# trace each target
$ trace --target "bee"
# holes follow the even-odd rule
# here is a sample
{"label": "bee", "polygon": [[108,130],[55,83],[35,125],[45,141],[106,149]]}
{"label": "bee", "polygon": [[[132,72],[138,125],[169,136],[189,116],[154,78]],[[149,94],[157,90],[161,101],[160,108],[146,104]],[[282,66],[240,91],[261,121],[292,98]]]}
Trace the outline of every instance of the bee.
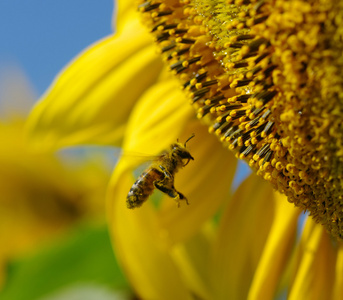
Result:
{"label": "bee", "polygon": [[153,161],[151,165],[143,172],[132,186],[127,196],[126,204],[129,209],[140,207],[149,197],[153,192],[155,188],[166,194],[177,202],[178,207],[180,207],[180,200],[184,200],[189,205],[187,198],[181,193],[176,190],[174,186],[174,175],[179,169],[186,166],[190,161],[194,159],[186,148],[187,142],[195,136],[193,135],[183,144],[177,142],[170,145],[169,149],[165,151]]}

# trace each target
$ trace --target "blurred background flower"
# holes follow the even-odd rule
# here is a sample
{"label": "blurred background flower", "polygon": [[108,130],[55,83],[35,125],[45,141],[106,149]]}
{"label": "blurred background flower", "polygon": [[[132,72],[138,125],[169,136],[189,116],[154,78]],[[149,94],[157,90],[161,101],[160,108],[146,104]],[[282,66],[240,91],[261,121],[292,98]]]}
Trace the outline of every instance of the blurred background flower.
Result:
{"label": "blurred background flower", "polygon": [[1,299],[32,299],[67,288],[72,290],[64,292],[66,297],[70,293],[77,295],[83,291],[82,285],[97,293],[103,291],[106,297],[112,294],[115,288],[128,289],[114,259],[105,222],[105,193],[110,173],[109,160],[104,159],[104,151],[100,152],[95,149],[82,149],[58,153],[46,152],[32,152],[26,141],[24,134],[24,125],[26,118],[25,107],[32,106],[34,97],[24,76],[18,69],[13,68],[1,75],[0,88],[1,102],[5,108],[1,111],[0,130],[1,145],[0,150],[0,187],[1,191],[0,204],[0,273],[2,293],[0,291]]}
{"label": "blurred background flower", "polygon": [[[113,154],[114,150],[90,148],[66,149],[57,153],[46,151],[42,148],[35,152],[28,145],[23,131],[27,116],[35,101],[66,61],[86,45],[92,37],[97,38],[111,32],[110,20],[113,3],[107,2],[108,11],[107,30],[105,22],[86,34],[82,34],[81,24],[90,24],[89,16],[94,16],[95,10],[90,7],[79,14],[79,23],[75,22],[75,11],[82,3],[67,6],[63,3],[47,6],[31,3],[29,8],[24,2],[0,3],[1,26],[0,33],[2,44],[0,52],[0,243],[0,299],[19,299],[130,299],[130,289],[114,257],[105,218],[105,195],[110,173],[114,163]],[[67,36],[61,30],[60,24],[54,38],[49,38],[47,43],[47,34],[51,35],[57,27],[47,15],[58,16],[55,9],[59,9],[62,13],[55,21],[59,21],[62,14],[65,18],[64,22],[72,28]],[[32,77],[35,86],[29,81],[22,68]],[[53,46],[53,43],[62,44],[61,38],[68,47]],[[13,19],[22,21],[13,25]],[[77,35],[80,39],[72,39],[73,35]],[[41,25],[44,20],[47,28]],[[96,16],[95,24],[100,19]]]}

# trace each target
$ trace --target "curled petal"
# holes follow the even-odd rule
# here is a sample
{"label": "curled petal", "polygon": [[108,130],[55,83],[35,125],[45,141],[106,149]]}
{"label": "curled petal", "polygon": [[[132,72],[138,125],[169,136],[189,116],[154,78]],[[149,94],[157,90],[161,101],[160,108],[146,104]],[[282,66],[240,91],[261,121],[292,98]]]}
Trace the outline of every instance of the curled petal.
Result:
{"label": "curled petal", "polygon": [[132,15],[136,14],[136,4],[135,0],[131,0],[121,1],[114,0],[114,8],[112,20],[113,31],[120,31],[126,26],[127,22],[126,22]]}
{"label": "curled petal", "polygon": [[161,62],[155,55],[154,47],[149,44],[150,39],[146,35],[138,21],[133,19],[119,35],[109,37],[97,43],[89,48],[71,63],[57,78],[50,89],[34,108],[28,121],[27,128],[33,145],[39,148],[53,148],[78,144],[87,144],[92,143],[110,145],[117,145],[121,142],[129,113],[142,93],[155,82],[161,70]]}

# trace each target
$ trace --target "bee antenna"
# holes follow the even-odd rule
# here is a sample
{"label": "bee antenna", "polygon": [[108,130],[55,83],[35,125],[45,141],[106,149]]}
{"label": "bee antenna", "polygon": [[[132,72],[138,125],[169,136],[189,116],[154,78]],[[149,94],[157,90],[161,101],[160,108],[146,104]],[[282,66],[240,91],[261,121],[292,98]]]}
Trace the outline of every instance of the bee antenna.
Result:
{"label": "bee antenna", "polygon": [[194,133],[185,141],[184,146],[185,148],[187,143],[187,142],[192,139],[195,135]]}

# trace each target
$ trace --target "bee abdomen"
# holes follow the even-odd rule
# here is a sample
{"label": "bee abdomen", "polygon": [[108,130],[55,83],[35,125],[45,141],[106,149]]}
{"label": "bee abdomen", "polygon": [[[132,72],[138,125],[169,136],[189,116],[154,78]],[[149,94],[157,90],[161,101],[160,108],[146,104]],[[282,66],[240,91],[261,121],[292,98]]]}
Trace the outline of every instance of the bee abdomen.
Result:
{"label": "bee abdomen", "polygon": [[137,208],[135,207],[140,207],[148,198],[152,193],[154,189],[154,187],[153,183],[154,179],[150,172],[145,172],[141,174],[141,175],[132,186],[127,196],[127,201],[126,199],[127,207],[130,209]]}

